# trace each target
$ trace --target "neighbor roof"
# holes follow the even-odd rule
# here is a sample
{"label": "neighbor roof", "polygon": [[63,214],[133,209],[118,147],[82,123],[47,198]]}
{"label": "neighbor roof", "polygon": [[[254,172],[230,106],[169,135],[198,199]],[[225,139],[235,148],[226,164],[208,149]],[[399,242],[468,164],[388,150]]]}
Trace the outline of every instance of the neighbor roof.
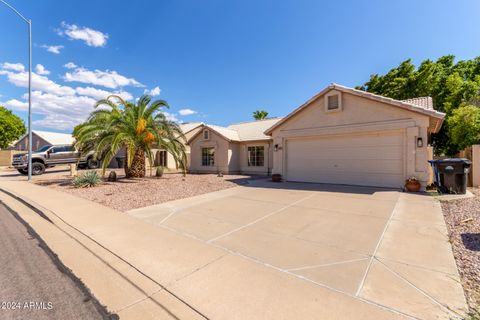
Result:
{"label": "neighbor roof", "polygon": [[376,101],[385,103],[399,108],[426,115],[430,117],[430,130],[435,133],[439,130],[446,114],[437,111],[433,109],[433,102],[431,108],[427,108],[428,102],[424,102],[430,97],[425,97],[416,99],[412,99],[401,101],[364,91],[363,91],[333,83],[327,87],[289,114],[284,118],[265,131],[265,134],[271,135],[272,131],[293,116],[308,106],[312,102],[326,93],[331,90],[337,90]]}
{"label": "neighbor roof", "polygon": [[[32,134],[35,134],[50,144],[55,145],[68,145],[73,144],[75,140],[74,137],[70,134],[59,133],[53,132],[36,130],[32,130]],[[28,136],[28,132],[17,141],[17,142]]]}

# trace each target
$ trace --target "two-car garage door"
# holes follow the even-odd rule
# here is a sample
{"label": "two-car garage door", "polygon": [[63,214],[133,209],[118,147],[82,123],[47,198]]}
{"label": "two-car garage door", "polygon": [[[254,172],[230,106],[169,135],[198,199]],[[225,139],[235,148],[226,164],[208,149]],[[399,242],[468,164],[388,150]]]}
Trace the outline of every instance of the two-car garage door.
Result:
{"label": "two-car garage door", "polygon": [[302,138],[288,139],[286,146],[286,177],[288,181],[327,183],[390,187],[398,188],[404,184],[403,135],[401,131],[367,134],[355,134],[332,136],[321,138]]}

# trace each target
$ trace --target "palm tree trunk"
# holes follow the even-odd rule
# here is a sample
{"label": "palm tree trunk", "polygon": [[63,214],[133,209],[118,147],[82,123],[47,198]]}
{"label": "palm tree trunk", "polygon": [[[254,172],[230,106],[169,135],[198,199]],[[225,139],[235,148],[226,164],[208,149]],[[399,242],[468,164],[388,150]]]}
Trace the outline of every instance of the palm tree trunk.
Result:
{"label": "palm tree trunk", "polygon": [[146,169],[145,157],[145,153],[143,149],[139,148],[140,149],[137,149],[135,153],[130,167],[128,167],[128,164],[126,160],[125,169],[126,177],[129,178],[141,178],[145,177]]}

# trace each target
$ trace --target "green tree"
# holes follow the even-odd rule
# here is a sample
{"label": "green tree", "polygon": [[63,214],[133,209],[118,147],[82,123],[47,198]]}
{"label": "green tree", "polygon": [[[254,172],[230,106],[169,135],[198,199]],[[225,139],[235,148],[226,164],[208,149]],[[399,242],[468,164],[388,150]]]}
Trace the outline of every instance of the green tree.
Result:
{"label": "green tree", "polygon": [[268,112],[263,110],[258,110],[253,112],[253,118],[256,120],[262,120],[267,118],[268,114]]}
{"label": "green tree", "polygon": [[14,114],[9,110],[2,106],[0,106],[0,148],[7,148],[11,142],[16,140],[26,133],[26,128],[23,120]]}
{"label": "green tree", "polygon": [[449,130],[451,140],[462,149],[470,146],[474,144],[478,144],[480,141],[480,108],[472,105],[466,105],[458,108],[454,110],[448,120]]}
{"label": "green tree", "polygon": [[403,62],[397,67],[393,68],[384,75],[373,74],[368,82],[356,88],[400,100],[424,96],[431,96],[437,111],[446,112],[446,119],[439,133],[432,135],[432,143],[438,153],[453,155],[463,148],[461,144],[451,136],[449,119],[455,110],[464,105],[480,105],[480,57],[455,63],[454,55],[441,56],[437,61],[425,60],[416,68],[410,59]]}
{"label": "green tree", "polygon": [[96,103],[95,108],[102,106],[102,108],[94,110],[90,115],[87,121],[75,127],[73,134],[77,141],[76,147],[83,153],[94,150],[97,158],[102,160],[103,173],[110,162],[120,149],[126,149],[127,159],[125,166],[126,177],[145,177],[146,157],[152,167],[154,161],[153,148],[159,148],[167,150],[174,158],[177,168],[183,169],[184,174],[186,169],[186,154],[183,142],[185,138],[179,126],[175,122],[168,120],[160,110],[162,108],[168,108],[167,102],[163,100],[157,100],[151,103],[151,97],[147,95],[142,96],[136,103],[126,101],[116,95],[112,95],[105,99],[100,100]]}

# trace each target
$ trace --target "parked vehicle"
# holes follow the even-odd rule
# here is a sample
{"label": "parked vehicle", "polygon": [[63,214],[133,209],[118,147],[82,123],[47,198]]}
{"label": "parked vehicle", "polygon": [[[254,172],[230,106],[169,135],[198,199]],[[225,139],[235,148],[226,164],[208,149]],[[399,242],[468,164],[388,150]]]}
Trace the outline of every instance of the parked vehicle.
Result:
{"label": "parked vehicle", "polygon": [[[94,158],[92,152],[82,156],[80,152],[75,149],[73,145],[47,145],[32,153],[32,175],[40,175],[44,173],[47,168],[57,165],[77,163],[79,167],[83,168],[96,169],[99,165],[99,161]],[[22,174],[28,174],[28,154],[24,153],[25,154],[14,154],[12,162],[12,166],[18,170]]]}

